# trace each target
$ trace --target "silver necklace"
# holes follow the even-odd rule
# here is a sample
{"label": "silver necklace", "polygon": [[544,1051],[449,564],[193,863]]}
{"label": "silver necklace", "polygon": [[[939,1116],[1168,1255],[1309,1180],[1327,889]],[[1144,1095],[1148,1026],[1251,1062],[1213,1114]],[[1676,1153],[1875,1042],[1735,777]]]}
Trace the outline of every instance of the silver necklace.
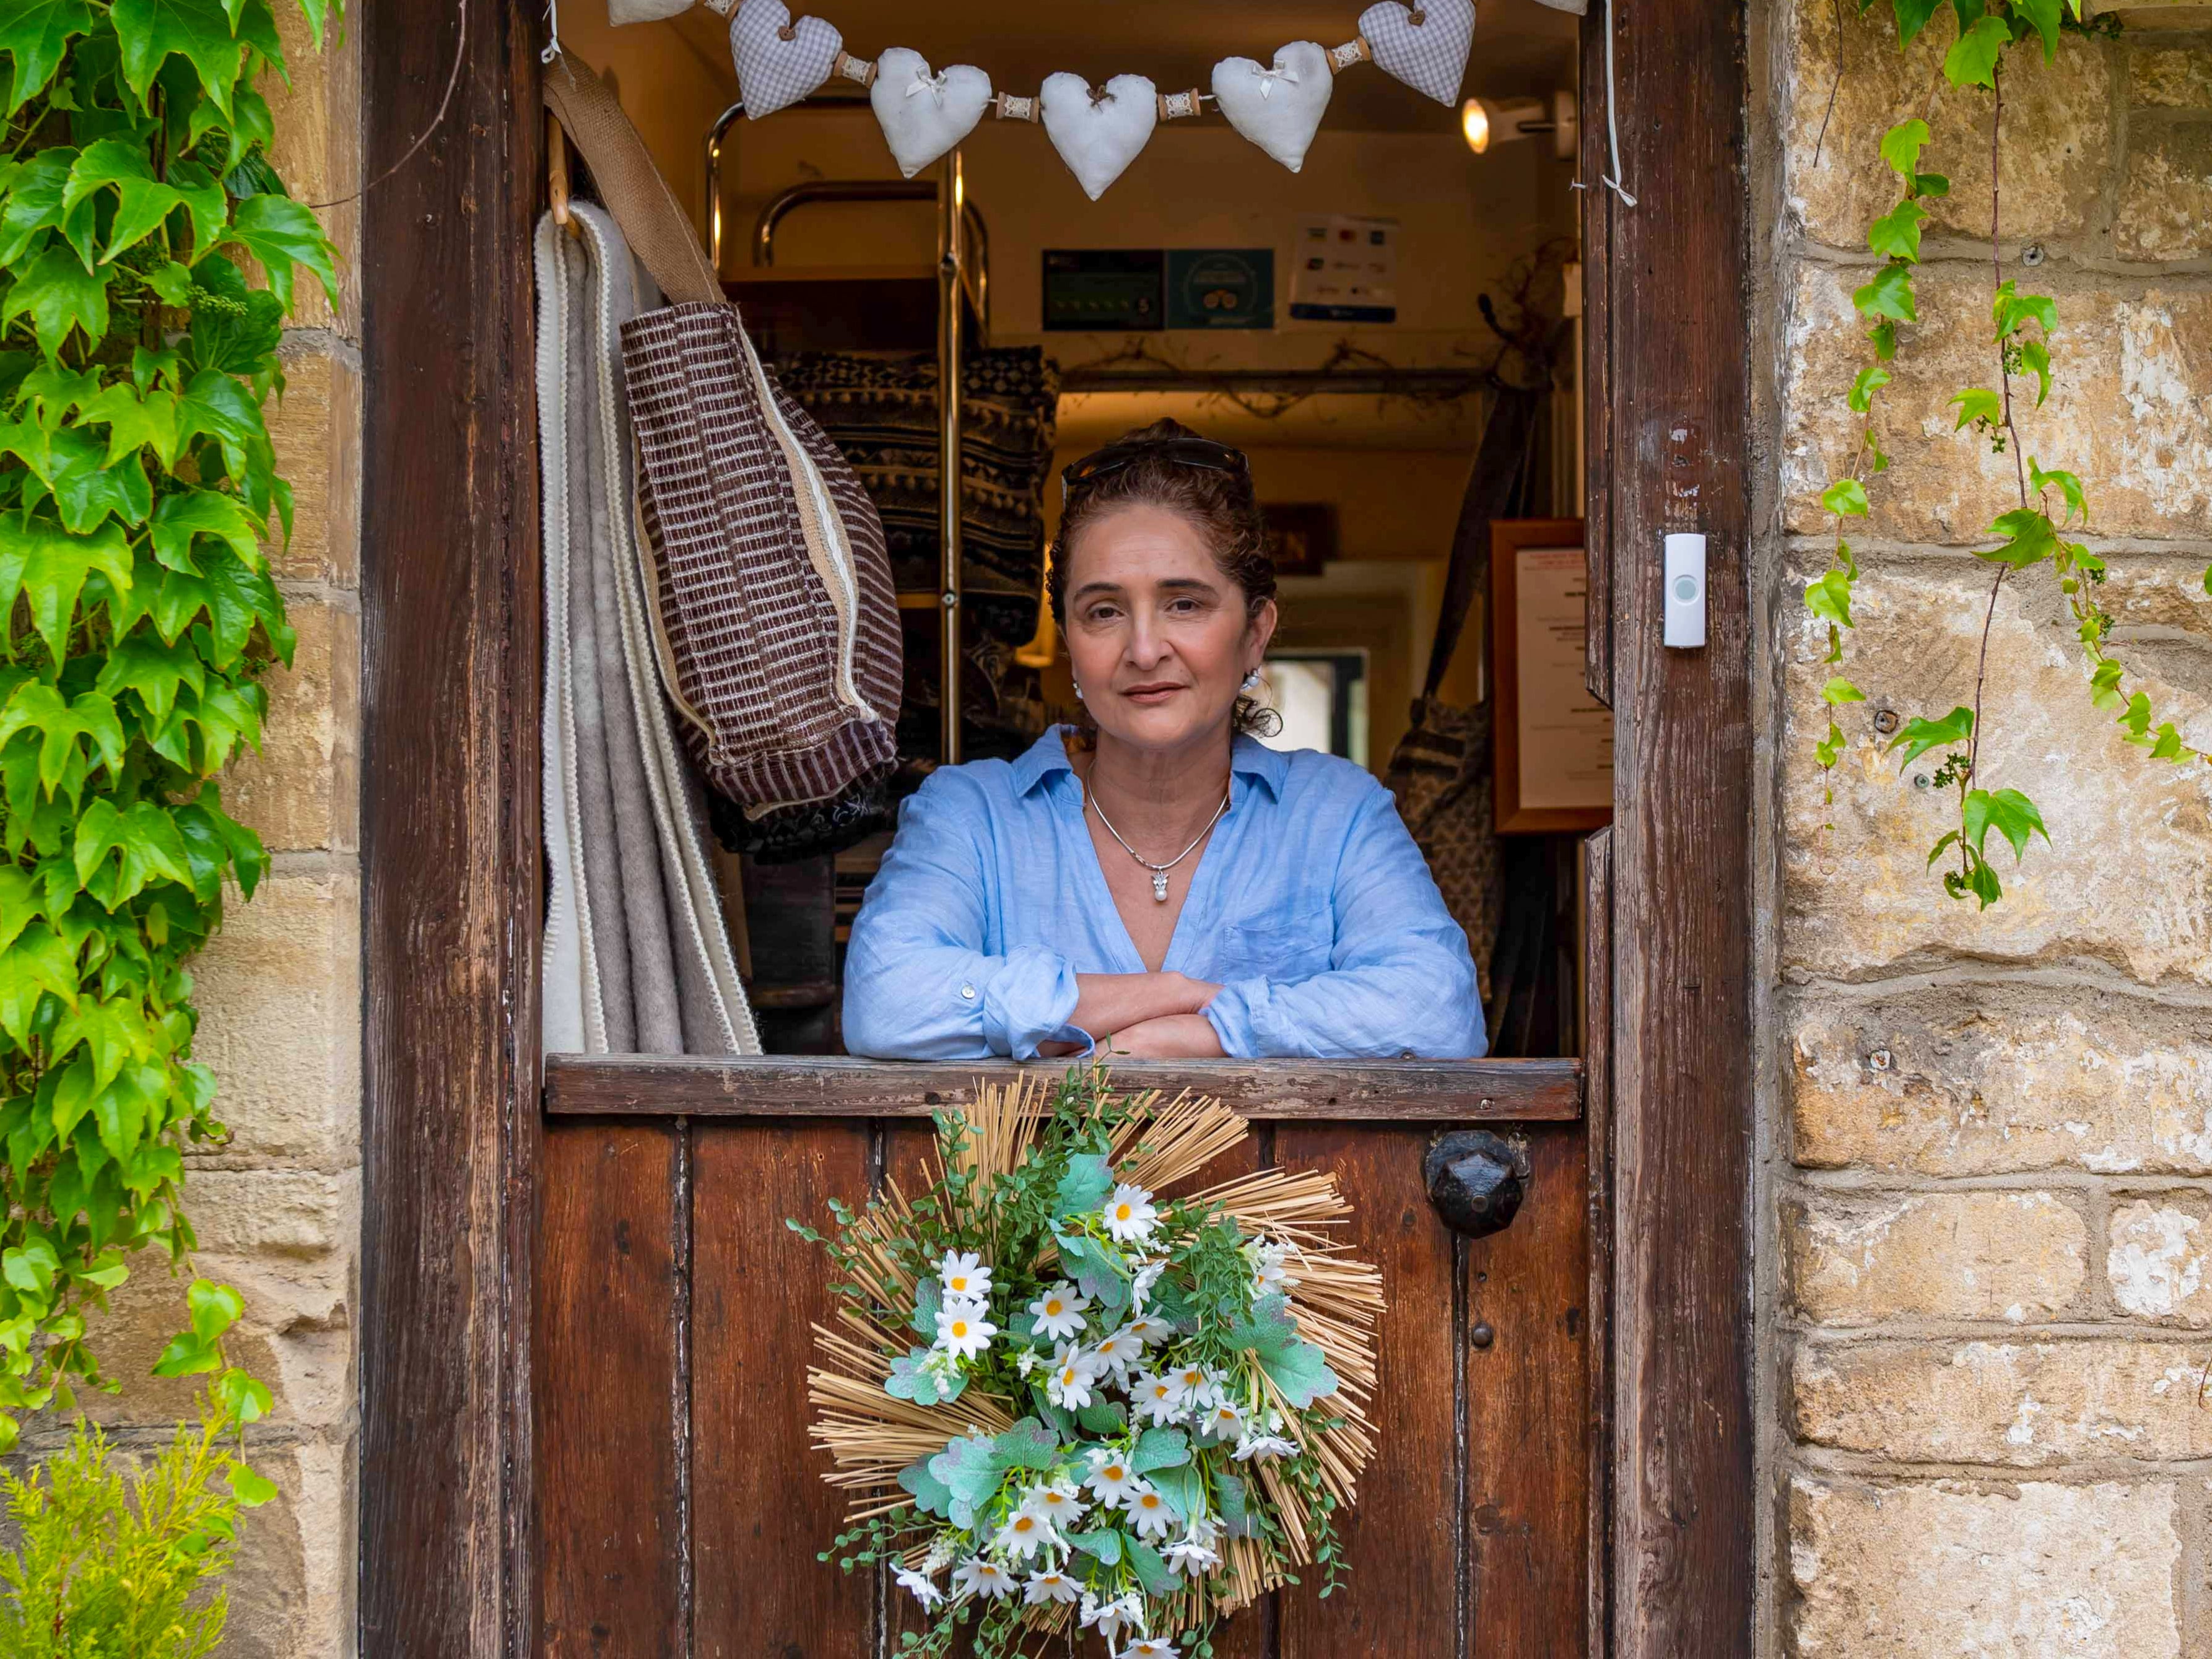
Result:
{"label": "silver necklace", "polygon": [[1182,853],[1165,863],[1155,863],[1143,857],[1122,837],[1098,805],[1094,793],[1085,787],[1085,799],[1112,837],[1138,863],[1152,873],[1153,896],[1157,903],[1166,903],[1169,895],[1169,872],[1196,849],[1230,807],[1230,795],[1225,788],[1222,803],[1212,817]]}

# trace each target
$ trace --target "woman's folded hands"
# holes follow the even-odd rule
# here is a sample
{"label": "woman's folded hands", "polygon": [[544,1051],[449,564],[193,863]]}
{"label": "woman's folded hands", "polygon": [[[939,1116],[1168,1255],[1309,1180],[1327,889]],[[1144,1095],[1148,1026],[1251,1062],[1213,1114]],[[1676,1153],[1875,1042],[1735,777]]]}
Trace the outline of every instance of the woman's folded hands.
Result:
{"label": "woman's folded hands", "polygon": [[[1219,1057],[1222,1052],[1217,1034],[1201,1012],[1222,988],[1172,970],[1133,974],[1078,974],[1079,1000],[1069,1022],[1091,1034],[1102,1053],[1158,1059]],[[1047,1045],[1039,1051],[1048,1055],[1063,1045]]]}

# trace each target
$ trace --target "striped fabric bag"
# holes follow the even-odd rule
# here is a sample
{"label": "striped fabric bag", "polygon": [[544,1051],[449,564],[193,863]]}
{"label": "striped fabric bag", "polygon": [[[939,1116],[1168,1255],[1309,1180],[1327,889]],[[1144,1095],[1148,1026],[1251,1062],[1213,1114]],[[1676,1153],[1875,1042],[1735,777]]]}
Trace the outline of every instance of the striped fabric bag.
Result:
{"label": "striped fabric bag", "polygon": [[544,74],[544,100],[589,166],[600,198],[670,304],[635,317],[622,328],[625,388],[638,449],[639,517],[655,557],[656,641],[680,736],[708,787],[738,805],[741,849],[767,857],[807,857],[868,833],[881,810],[883,784],[894,765],[902,680],[896,601],[879,520],[848,463],[763,366],[684,216],[616,99],[588,69],[564,54]]}

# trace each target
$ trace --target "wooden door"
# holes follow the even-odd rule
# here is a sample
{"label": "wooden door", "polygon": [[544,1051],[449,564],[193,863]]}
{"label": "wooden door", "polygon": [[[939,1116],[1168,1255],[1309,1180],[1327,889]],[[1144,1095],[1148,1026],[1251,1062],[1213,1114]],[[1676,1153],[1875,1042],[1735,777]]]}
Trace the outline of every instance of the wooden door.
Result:
{"label": "wooden door", "polygon": [[[783,1224],[787,1216],[820,1221],[828,1197],[859,1198],[927,1147],[929,1108],[969,1085],[976,1067],[793,1061],[555,1063],[550,1077],[536,1280],[536,1440],[541,1608],[538,1650],[550,1659],[854,1659],[895,1651],[904,1595],[814,1559],[839,1529],[842,1499],[819,1480],[827,1460],[809,1449],[805,1378],[813,1324],[829,1308],[823,1259]],[[1289,1589],[1220,1629],[1221,1659],[1317,1659],[1346,1654],[1524,1659],[1584,1652],[1590,1335],[1586,1146],[1576,1062],[1520,1061],[1460,1066],[1183,1066],[1122,1074],[1133,1087],[1163,1081],[1217,1093],[1257,1121],[1241,1150],[1258,1165],[1329,1168],[1357,1209],[1351,1243],[1382,1268],[1389,1308],[1381,1328],[1380,1450],[1363,1478],[1347,1535],[1350,1582],[1330,1599]],[[1448,1230],[1423,1188],[1423,1155],[1446,1128],[1479,1124],[1507,1138],[1527,1169],[1523,1206],[1504,1230],[1477,1240]]]}

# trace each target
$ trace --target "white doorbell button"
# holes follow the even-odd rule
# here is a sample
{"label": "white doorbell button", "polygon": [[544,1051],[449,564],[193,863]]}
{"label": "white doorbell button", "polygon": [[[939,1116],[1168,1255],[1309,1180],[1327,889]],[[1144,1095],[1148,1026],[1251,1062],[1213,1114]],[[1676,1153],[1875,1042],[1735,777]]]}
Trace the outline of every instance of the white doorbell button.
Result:
{"label": "white doorbell button", "polygon": [[1675,532],[1665,536],[1663,645],[1677,648],[1701,647],[1706,644],[1705,604],[1706,568],[1706,538],[1704,534]]}

